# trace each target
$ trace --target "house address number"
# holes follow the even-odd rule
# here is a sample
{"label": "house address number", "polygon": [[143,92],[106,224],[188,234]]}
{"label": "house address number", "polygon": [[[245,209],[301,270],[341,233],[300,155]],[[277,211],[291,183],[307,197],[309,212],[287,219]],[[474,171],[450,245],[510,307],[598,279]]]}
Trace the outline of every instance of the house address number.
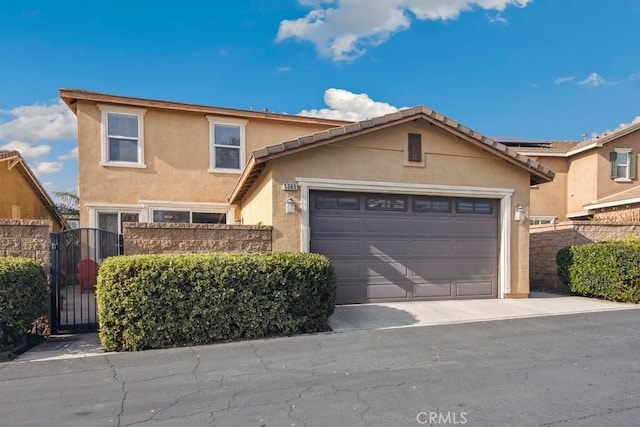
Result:
{"label": "house address number", "polygon": [[283,190],[288,191],[297,191],[298,189],[298,184],[296,183],[283,183]]}

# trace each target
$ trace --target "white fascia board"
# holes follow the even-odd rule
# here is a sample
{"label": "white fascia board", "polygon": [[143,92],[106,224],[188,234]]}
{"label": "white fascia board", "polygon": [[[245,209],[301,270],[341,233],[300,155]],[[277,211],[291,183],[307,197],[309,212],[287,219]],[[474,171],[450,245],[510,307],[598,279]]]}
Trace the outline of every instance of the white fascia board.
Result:
{"label": "white fascia board", "polygon": [[640,203],[640,198],[634,198],[632,199],[625,199],[625,200],[609,202],[593,204],[589,204],[582,206],[586,209],[591,210],[603,208],[613,207],[627,204],[631,204]]}

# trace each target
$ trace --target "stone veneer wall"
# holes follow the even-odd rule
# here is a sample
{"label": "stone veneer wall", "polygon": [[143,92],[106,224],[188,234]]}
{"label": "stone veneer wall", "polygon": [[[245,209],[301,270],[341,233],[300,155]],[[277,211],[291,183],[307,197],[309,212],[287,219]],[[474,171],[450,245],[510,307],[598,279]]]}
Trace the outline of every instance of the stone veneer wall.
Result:
{"label": "stone veneer wall", "polygon": [[33,258],[41,262],[47,273],[49,275],[50,261],[50,234],[52,231],[52,223],[47,220],[7,219],[0,219],[0,256],[19,256]]}
{"label": "stone veneer wall", "polygon": [[630,235],[640,236],[640,222],[608,223],[593,221],[575,221],[546,226],[530,227],[530,282],[531,290],[540,290],[568,292],[567,287],[561,283],[557,275],[556,255],[559,250],[567,246],[590,243],[605,240],[620,239]]}
{"label": "stone veneer wall", "polygon": [[212,252],[256,252],[272,250],[272,226],[264,226],[231,225],[213,224],[185,224],[163,223],[125,223],[123,227],[125,255],[142,254],[177,253]]}

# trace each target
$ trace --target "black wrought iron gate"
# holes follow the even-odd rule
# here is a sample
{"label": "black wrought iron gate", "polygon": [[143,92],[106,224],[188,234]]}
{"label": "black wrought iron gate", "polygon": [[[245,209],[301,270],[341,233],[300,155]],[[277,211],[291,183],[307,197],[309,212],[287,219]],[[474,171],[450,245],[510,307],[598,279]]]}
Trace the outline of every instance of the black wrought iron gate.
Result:
{"label": "black wrought iron gate", "polygon": [[84,228],[51,234],[51,333],[96,331],[98,327],[97,305],[95,295],[95,286],[99,268],[103,260],[112,256],[122,255],[123,247],[122,235],[117,234],[97,229]]}

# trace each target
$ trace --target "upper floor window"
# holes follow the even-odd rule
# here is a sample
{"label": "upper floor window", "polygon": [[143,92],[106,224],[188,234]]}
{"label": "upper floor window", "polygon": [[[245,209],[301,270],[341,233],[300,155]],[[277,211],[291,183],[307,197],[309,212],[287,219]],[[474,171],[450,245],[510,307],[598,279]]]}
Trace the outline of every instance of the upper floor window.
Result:
{"label": "upper floor window", "polygon": [[143,117],[146,110],[103,105],[99,105],[102,115],[102,165],[112,166],[144,167],[144,132]]}
{"label": "upper floor window", "polygon": [[232,119],[208,116],[210,124],[210,172],[236,173],[240,173],[244,167],[245,163],[245,128],[247,121],[245,120]]}
{"label": "upper floor window", "polygon": [[629,149],[622,149],[618,148],[611,152],[610,151],[611,178],[617,181],[629,181],[636,178],[636,171],[637,167],[636,163],[636,153]]}

